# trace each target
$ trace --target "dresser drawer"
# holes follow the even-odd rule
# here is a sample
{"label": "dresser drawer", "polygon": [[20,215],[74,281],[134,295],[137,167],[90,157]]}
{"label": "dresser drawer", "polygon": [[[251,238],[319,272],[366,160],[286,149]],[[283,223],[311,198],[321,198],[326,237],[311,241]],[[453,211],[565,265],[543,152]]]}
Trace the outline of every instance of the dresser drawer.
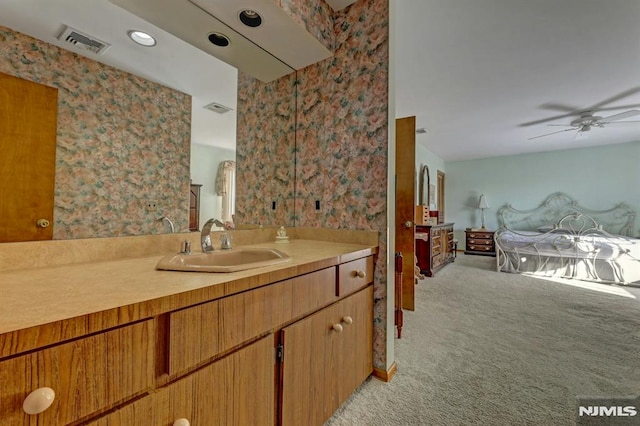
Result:
{"label": "dresser drawer", "polygon": [[479,232],[473,231],[475,232],[468,232],[467,235],[467,239],[484,239],[493,240],[493,232]]}
{"label": "dresser drawer", "polygon": [[273,330],[294,318],[300,317],[336,300],[336,285],[335,268],[327,268],[322,270],[274,284],[265,286],[174,312],[169,315],[169,374],[172,375],[193,367],[243,343]]}
{"label": "dresser drawer", "polygon": [[338,276],[337,295],[340,297],[354,292],[359,289],[364,287],[373,281],[373,274],[374,268],[373,261],[373,257],[367,257],[342,264],[338,266]]}
{"label": "dresser drawer", "polygon": [[471,238],[467,239],[467,244],[470,245],[475,245],[473,244],[480,245],[490,245],[492,246],[494,242],[491,238],[491,240],[485,239],[474,239]]}
{"label": "dresser drawer", "polygon": [[472,251],[481,251],[492,252],[493,250],[493,246],[491,245],[467,245],[467,250]]}
{"label": "dresser drawer", "polygon": [[[79,420],[151,388],[154,384],[154,365],[155,345],[153,319],[123,327],[52,347],[0,362],[0,381],[2,388],[0,395],[0,411],[3,424],[12,425],[65,425]],[[47,387],[56,392],[52,404],[40,414],[27,415],[23,410],[23,401],[34,390]]]}

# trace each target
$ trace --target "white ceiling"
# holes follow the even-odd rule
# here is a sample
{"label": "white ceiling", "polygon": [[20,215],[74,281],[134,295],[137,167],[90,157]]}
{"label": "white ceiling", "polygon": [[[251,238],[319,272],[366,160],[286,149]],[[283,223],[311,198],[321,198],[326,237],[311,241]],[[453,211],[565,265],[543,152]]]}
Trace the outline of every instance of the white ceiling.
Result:
{"label": "white ceiling", "polygon": [[[416,140],[437,155],[448,161],[627,142],[640,140],[640,124],[617,124],[583,133],[579,137],[572,131],[533,140],[527,138],[565,129],[546,125],[551,123],[568,124],[573,118],[568,117],[525,127],[521,124],[565,114],[567,110],[544,108],[548,104],[567,107],[571,110],[585,109],[625,93],[636,92],[629,96],[607,103],[602,107],[613,108],[595,115],[606,116],[628,110],[627,104],[640,108],[640,0],[403,0],[396,2],[396,111],[398,117],[415,115],[417,128],[424,127],[429,132],[416,135]],[[640,120],[639,116],[627,120]]]}
{"label": "white ceiling", "polygon": [[[395,34],[396,112],[398,117],[416,115],[418,127],[425,127],[429,132],[417,136],[417,141],[447,161],[544,151],[640,140],[640,123],[611,125],[578,135],[572,131],[532,140],[528,138],[564,129],[547,124],[569,124],[574,115],[528,126],[521,125],[597,106],[607,109],[595,113],[605,117],[640,106],[640,0],[393,0],[396,12]],[[193,95],[192,140],[197,143],[234,149],[235,141],[235,112],[220,115],[203,109],[204,105],[214,101],[236,109],[237,72],[231,67],[104,0],[0,0],[0,24],[71,50],[75,49],[54,39],[64,23],[113,45],[100,57],[77,50],[81,54]],[[151,48],[138,47],[125,34],[130,29],[147,30],[158,38],[158,46]],[[640,120],[640,116],[626,121]]]}

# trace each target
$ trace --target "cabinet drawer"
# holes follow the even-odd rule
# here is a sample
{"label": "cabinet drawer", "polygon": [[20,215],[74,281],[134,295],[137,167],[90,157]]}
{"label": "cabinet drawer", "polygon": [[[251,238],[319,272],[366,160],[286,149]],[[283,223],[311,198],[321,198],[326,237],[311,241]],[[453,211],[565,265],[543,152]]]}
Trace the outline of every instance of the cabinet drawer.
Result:
{"label": "cabinet drawer", "polygon": [[373,281],[373,274],[374,268],[373,261],[373,257],[368,257],[366,258],[358,259],[338,266],[338,282],[337,295],[340,297],[353,292],[364,287]]}
{"label": "cabinet drawer", "polygon": [[244,292],[171,313],[169,317],[169,374],[172,375],[196,366],[200,363],[243,343],[266,333],[295,318],[311,312],[336,300],[335,287],[335,268],[328,268],[309,274]]}
{"label": "cabinet drawer", "polygon": [[[0,382],[3,388],[0,397],[0,412],[4,424],[17,425],[41,424],[46,425],[66,425],[120,402],[133,395],[149,389],[154,385],[154,362],[155,348],[153,320],[147,320],[139,323],[105,332],[0,362]],[[22,405],[29,392],[46,386],[54,390],[55,398],[50,407],[40,414],[28,415],[23,411]]]}

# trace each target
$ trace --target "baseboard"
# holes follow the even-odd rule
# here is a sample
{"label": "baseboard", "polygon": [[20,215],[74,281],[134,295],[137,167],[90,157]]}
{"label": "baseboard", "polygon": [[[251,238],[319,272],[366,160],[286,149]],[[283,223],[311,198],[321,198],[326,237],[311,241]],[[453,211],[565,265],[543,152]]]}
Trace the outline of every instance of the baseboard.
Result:
{"label": "baseboard", "polygon": [[385,382],[389,382],[395,374],[397,370],[397,365],[395,361],[394,361],[390,367],[386,370],[377,368],[374,368],[373,372],[373,376],[378,379]]}

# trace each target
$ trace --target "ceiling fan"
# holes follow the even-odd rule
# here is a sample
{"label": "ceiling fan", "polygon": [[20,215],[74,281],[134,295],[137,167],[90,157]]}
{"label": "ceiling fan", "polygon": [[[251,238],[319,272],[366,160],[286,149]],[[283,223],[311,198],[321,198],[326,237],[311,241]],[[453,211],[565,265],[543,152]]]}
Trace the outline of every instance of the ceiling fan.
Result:
{"label": "ceiling fan", "polygon": [[607,117],[595,116],[593,110],[587,110],[579,113],[579,117],[570,122],[568,125],[560,124],[548,124],[548,126],[555,126],[570,127],[570,128],[529,138],[527,139],[530,140],[535,139],[559,133],[571,131],[577,131],[576,136],[584,132],[590,131],[594,127],[602,128],[606,125],[613,124],[640,123],[640,121],[626,121],[618,122],[616,121],[635,116],[640,114],[640,110],[632,110],[608,116]]}

